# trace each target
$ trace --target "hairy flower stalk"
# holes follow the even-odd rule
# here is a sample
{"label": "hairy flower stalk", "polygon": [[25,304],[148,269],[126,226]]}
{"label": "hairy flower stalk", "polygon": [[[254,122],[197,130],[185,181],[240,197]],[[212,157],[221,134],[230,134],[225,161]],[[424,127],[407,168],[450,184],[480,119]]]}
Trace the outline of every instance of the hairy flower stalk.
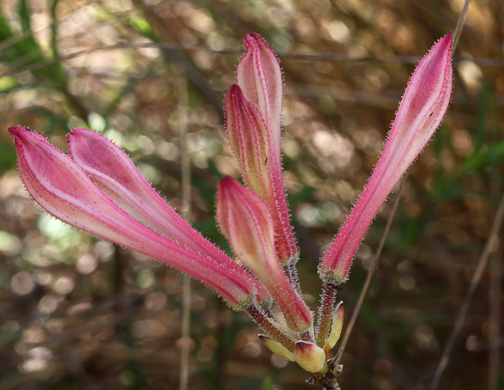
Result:
{"label": "hairy flower stalk", "polygon": [[[19,171],[27,190],[38,204],[52,215],[71,225],[90,233],[154,258],[192,276],[214,290],[234,308],[245,308],[253,299],[257,282],[232,260],[223,256],[217,262],[156,233],[130,216],[99,189],[90,179],[77,163],[48,143],[45,138],[22,127],[13,127],[8,130],[14,136],[18,159]],[[113,165],[116,169],[120,169],[120,165]]]}
{"label": "hairy flower stalk", "polygon": [[[369,181],[354,208],[323,258],[319,268],[319,274],[326,285],[336,286],[346,281],[354,255],[372,221],[388,196],[401,177],[417,157],[440,124],[446,112],[450,100],[452,88],[452,68],[451,57],[452,39],[450,33],[438,41],[417,67],[411,78],[399,107],[382,154]],[[328,329],[327,323],[331,316],[319,317],[320,328],[325,333]],[[332,307],[335,300],[324,297],[325,301]],[[326,307],[322,307],[320,313],[332,312]],[[332,288],[331,293],[335,296],[336,289]]]}

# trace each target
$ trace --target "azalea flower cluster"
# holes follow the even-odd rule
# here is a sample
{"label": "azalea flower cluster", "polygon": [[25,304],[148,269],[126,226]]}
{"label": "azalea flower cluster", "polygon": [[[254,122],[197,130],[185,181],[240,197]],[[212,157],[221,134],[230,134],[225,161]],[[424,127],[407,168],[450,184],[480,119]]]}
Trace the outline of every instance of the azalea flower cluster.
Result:
{"label": "azalea flower cluster", "polygon": [[230,87],[225,100],[227,119],[227,138],[240,169],[245,187],[230,177],[224,178],[219,185],[217,209],[217,223],[228,240],[235,255],[233,260],[205,238],[180,217],[150,185],[127,155],[111,141],[95,131],[78,128],[68,134],[69,156],[56,149],[41,135],[18,126],[9,129],[15,140],[20,175],[29,193],[41,207],[60,220],[92,234],[149,256],[190,275],[216,292],[234,309],[247,312],[266,333],[259,336],[267,348],[279,356],[297,363],[317,380],[327,386],[342,370],[329,356],[340,335],[343,323],[343,305],[336,303],[336,289],[347,279],[351,263],[357,249],[374,217],[393,188],[430,139],[443,118],[450,100],[452,85],[451,36],[447,35],[438,41],[416,69],[405,92],[380,159],[365,189],[329,249],[321,260],[319,274],[323,282],[323,292],[317,318],[303,300],[296,271],[299,254],[290,221],[288,205],[283,182],[281,156],[281,116],[283,93],[282,72],[276,55],[263,39],[255,33],[245,36],[246,53],[238,65],[235,84]]}

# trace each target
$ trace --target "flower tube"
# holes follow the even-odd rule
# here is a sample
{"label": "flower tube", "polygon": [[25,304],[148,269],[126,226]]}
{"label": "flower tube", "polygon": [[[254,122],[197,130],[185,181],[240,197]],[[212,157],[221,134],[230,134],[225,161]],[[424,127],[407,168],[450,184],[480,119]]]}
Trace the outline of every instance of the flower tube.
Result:
{"label": "flower tube", "polygon": [[412,76],[399,107],[386,144],[379,161],[368,183],[348,218],[323,258],[319,269],[322,279],[338,285],[346,280],[353,257],[364,235],[381,206],[398,181],[422,150],[442,121],[450,101],[452,86],[452,73],[451,54],[452,40],[449,33],[438,41],[424,59],[420,62]]}
{"label": "flower tube", "polygon": [[229,89],[225,100],[227,117],[227,136],[232,150],[239,165],[240,170],[248,187],[262,198],[272,198],[273,192],[271,191],[270,168],[268,162],[270,135],[258,109],[253,104],[246,100],[241,89],[238,85],[232,85]]}
{"label": "flower tube", "polygon": [[266,205],[257,194],[248,189],[241,186],[229,176],[221,181],[219,188],[217,208],[217,216],[220,229],[226,237],[238,258],[269,290],[273,298],[284,315],[288,326],[292,329],[301,332],[309,329],[312,324],[312,314],[306,305],[289,282],[280,265],[274,246],[274,237],[273,222],[269,211]]}
{"label": "flower tube", "polygon": [[22,127],[10,127],[9,132],[13,135],[18,156],[19,172],[28,192],[41,207],[57,218],[77,228],[152,257],[185,273],[200,281],[218,293],[232,308],[240,309],[252,302],[255,292],[253,278],[240,268],[231,270],[232,260],[227,264],[219,264],[201,255],[183,247],[156,233],[134,219],[112,201],[97,187],[74,161],[47,142],[45,138]]}
{"label": "flower tube", "polygon": [[[102,191],[115,203],[129,215],[147,227],[161,234],[180,245],[211,259],[217,263],[224,264],[234,272],[243,273],[241,267],[232,260],[212,243],[206,239],[178,214],[166,202],[152,187],[124,151],[103,135],[88,129],[76,128],[71,131],[68,136],[69,152],[70,156],[85,172],[98,187]],[[266,305],[271,298],[269,292],[253,278],[258,295],[256,299]]]}
{"label": "flower tube", "polygon": [[[290,221],[286,195],[283,183],[281,160],[281,114],[283,91],[283,80],[279,62],[274,52],[258,34],[247,34],[244,41],[247,52],[240,62],[237,69],[237,86],[231,86],[226,99],[227,127],[227,135],[236,158],[240,165],[245,183],[255,191],[263,200],[268,205],[274,221],[275,239],[275,245],[280,261],[285,264],[291,261],[297,261],[298,253]],[[258,164],[264,166],[257,170],[244,168],[249,162],[254,160]],[[264,186],[256,186],[259,175],[263,175]],[[239,149],[244,146],[248,147],[247,152]]]}

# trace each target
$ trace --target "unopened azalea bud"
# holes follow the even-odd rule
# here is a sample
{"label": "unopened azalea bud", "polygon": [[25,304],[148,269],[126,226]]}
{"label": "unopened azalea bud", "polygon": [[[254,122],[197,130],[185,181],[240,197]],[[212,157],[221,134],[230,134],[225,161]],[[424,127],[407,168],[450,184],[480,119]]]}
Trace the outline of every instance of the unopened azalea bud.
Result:
{"label": "unopened azalea bud", "polygon": [[452,70],[451,57],[452,39],[450,33],[437,42],[431,50],[419,64],[412,76],[402,100],[382,154],[366,187],[334,241],[322,260],[319,271],[322,278],[337,285],[343,283],[347,278],[353,257],[363,237],[381,206],[401,177],[416,158],[430,139],[441,122],[449,105],[452,88]]}
{"label": "unopened azalea bud", "polygon": [[284,315],[288,326],[292,329],[300,332],[308,329],[312,323],[312,314],[306,305],[289,282],[282,269],[274,245],[274,238],[273,221],[269,209],[257,194],[239,184],[228,176],[220,182],[217,206],[217,219],[221,230],[228,240],[234,252],[238,258],[268,289]]}
{"label": "unopened azalea bud", "polygon": [[[152,187],[125,152],[104,136],[89,129],[75,128],[68,134],[69,152],[71,157],[85,172],[98,187],[117,205],[142,224],[182,246],[211,259],[217,263],[224,264],[234,272],[241,273],[243,270],[223,252],[205,238],[178,215]],[[270,294],[261,284],[254,280],[258,300],[261,305],[267,305],[271,298]]]}
{"label": "unopened azalea bud", "polygon": [[340,337],[343,325],[344,309],[343,304],[341,301],[337,306],[335,310],[333,315],[332,320],[331,330],[325,344],[324,349],[326,353],[333,348],[336,344]]}
{"label": "unopened azalea bud", "polygon": [[268,336],[260,334],[259,337],[265,346],[272,352],[276,355],[289,361],[294,362],[295,360],[294,353],[290,351],[280,343]]}
{"label": "unopened azalea bud", "polygon": [[326,356],[324,350],[313,343],[302,341],[297,341],[295,349],[295,360],[302,368],[308,372],[313,373],[322,373],[327,371],[328,367],[326,361]]}
{"label": "unopened azalea bud", "polygon": [[268,198],[272,194],[272,190],[270,178],[270,168],[271,164],[268,163],[269,149],[269,136],[265,123],[258,110],[253,104],[246,100],[239,86],[233,84],[229,89],[226,99],[227,127],[227,136],[232,150],[238,163],[245,182],[249,188],[260,196],[263,200]]}
{"label": "unopened azalea bud", "polygon": [[275,54],[262,38],[256,34],[248,34],[243,42],[247,51],[237,67],[237,85],[231,86],[226,99],[227,127],[227,135],[231,146],[240,166],[245,183],[265,201],[269,208],[274,222],[275,244],[279,260],[284,263],[297,261],[297,249],[291,226],[283,181],[281,161],[281,112],[283,92],[283,81],[279,62]]}
{"label": "unopened azalea bud", "polygon": [[170,240],[151,230],[133,218],[111,200],[94,184],[77,163],[48,143],[45,138],[22,127],[16,126],[9,129],[15,140],[20,175],[29,193],[38,204],[52,215],[73,226],[123,246],[152,257],[184,272],[207,285],[223,297],[233,308],[242,309],[252,301],[255,291],[253,278],[230,259],[225,263],[219,264]]}
{"label": "unopened azalea bud", "polygon": [[280,65],[277,57],[273,51],[259,34],[252,33],[245,36],[244,43],[246,50],[245,56],[241,59],[237,69],[237,82],[244,94],[247,100],[257,107],[270,132],[272,145],[274,151],[279,164],[280,154],[281,112],[282,108],[283,90],[283,80]]}

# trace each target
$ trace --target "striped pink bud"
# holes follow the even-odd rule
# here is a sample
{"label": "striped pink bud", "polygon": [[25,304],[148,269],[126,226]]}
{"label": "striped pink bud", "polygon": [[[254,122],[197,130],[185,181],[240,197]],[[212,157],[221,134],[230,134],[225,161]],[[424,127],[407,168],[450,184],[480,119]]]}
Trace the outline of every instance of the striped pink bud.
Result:
{"label": "striped pink bud", "polygon": [[[154,232],[130,216],[100,190],[74,161],[51,145],[41,136],[22,127],[10,127],[9,132],[13,135],[18,156],[19,172],[28,192],[41,207],[57,218],[77,228],[152,257],[181,271],[200,281],[218,293],[234,308],[239,309],[249,304],[255,295],[254,279],[238,266],[230,259],[226,262],[218,263],[175,242]],[[116,169],[125,169],[118,163]]]}
{"label": "striped pink bud", "polygon": [[269,208],[274,222],[275,244],[279,259],[283,263],[297,260],[297,248],[290,223],[289,212],[283,182],[281,160],[281,114],[283,91],[283,81],[279,62],[275,54],[262,38],[256,34],[247,34],[243,42],[247,51],[237,67],[237,85],[231,86],[226,99],[227,127],[227,136],[240,167],[245,183],[262,198]]}
{"label": "striped pink bud", "polygon": [[[180,245],[193,251],[218,263],[226,265],[232,271],[243,274],[243,270],[223,252],[193,228],[154,190],[124,151],[104,136],[92,130],[77,128],[72,130],[68,136],[69,150],[70,156],[85,172],[98,187],[102,191],[115,203],[132,217],[149,228],[166,237]],[[267,303],[271,298],[269,292],[259,283],[253,279],[260,302]]]}
{"label": "striped pink bud", "polygon": [[238,259],[266,286],[285,317],[288,326],[297,331],[304,331],[312,325],[312,314],[304,302],[296,292],[285,275],[279,262],[274,246],[274,237],[273,220],[266,204],[261,200],[259,196],[250,190],[241,186],[230,177],[226,177],[220,182],[217,207],[217,218],[221,230],[228,240]]}
{"label": "striped pink bud", "polygon": [[347,278],[350,266],[357,249],[372,221],[385,200],[401,177],[416,158],[430,139],[440,124],[446,112],[450,100],[452,88],[452,73],[451,54],[452,40],[449,33],[438,41],[418,66],[413,74],[399,107],[396,117],[389,134],[388,139],[379,161],[367,185],[342,228],[329,249],[321,261],[320,270],[321,277],[326,280],[330,280],[337,284],[343,283]]}

